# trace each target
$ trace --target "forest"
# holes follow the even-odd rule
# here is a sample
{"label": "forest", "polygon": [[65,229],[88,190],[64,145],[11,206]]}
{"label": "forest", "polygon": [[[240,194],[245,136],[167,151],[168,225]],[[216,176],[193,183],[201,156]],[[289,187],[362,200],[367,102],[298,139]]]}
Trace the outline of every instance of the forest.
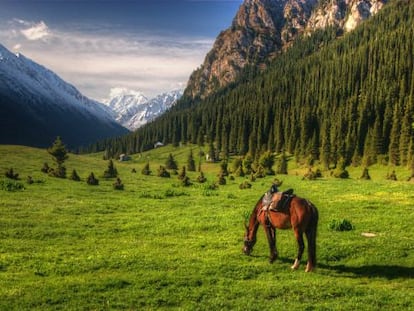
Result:
{"label": "forest", "polygon": [[391,1],[382,11],[350,33],[342,33],[339,29],[331,28],[300,39],[290,48],[278,56],[263,69],[246,68],[238,80],[203,100],[183,98],[169,111],[145,126],[126,136],[102,141],[81,150],[81,152],[93,152],[105,150],[111,156],[122,153],[133,154],[151,149],[156,141],[176,145],[190,143],[211,146],[219,157],[224,158],[230,154],[243,156],[247,154],[257,158],[265,151],[280,153],[284,152],[294,155],[299,162],[310,163],[317,161],[325,168],[335,166],[340,160],[349,165],[370,165],[376,163],[414,167],[413,99],[414,95],[413,65],[414,59],[413,41],[414,35],[414,4],[409,1]]}

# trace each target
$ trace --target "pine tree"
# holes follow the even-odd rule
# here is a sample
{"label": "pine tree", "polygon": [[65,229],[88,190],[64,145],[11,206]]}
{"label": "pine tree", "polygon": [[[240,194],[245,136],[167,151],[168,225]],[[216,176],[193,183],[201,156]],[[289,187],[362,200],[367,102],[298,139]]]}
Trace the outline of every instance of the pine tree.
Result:
{"label": "pine tree", "polygon": [[144,175],[150,175],[151,173],[150,166],[149,162],[147,162],[141,172]]}
{"label": "pine tree", "polygon": [[57,168],[50,171],[50,174],[55,177],[62,178],[66,178],[66,169],[64,165],[63,165],[66,159],[68,159],[67,150],[60,137],[58,136],[52,146],[47,149],[47,151],[53,158],[57,165]]}
{"label": "pine tree", "polygon": [[118,174],[117,169],[116,169],[112,160],[111,158],[108,163],[108,167],[107,170],[104,171],[104,178],[114,178],[118,176]]}
{"label": "pine tree", "polygon": [[187,161],[187,170],[190,171],[196,171],[196,166],[195,161],[193,156],[193,152],[191,148]]}
{"label": "pine tree", "polygon": [[74,168],[71,174],[70,179],[74,181],[79,181],[81,180],[76,170]]}
{"label": "pine tree", "polygon": [[86,184],[93,185],[98,185],[99,183],[99,181],[95,176],[93,172],[91,172],[86,181],[88,183]]}
{"label": "pine tree", "polygon": [[166,162],[165,166],[167,169],[176,170],[178,169],[178,167],[177,163],[174,158],[172,154],[170,153]]}

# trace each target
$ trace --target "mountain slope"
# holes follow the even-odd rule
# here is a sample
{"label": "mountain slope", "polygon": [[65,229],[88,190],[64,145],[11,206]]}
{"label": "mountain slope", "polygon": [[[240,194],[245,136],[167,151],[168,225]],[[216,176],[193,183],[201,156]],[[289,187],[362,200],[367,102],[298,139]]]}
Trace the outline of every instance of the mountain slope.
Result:
{"label": "mountain slope", "polygon": [[[131,146],[130,154],[151,148],[154,141],[176,144],[183,142],[197,143],[202,147],[206,142],[221,155],[233,154],[259,156],[264,151],[279,152],[286,151],[295,155],[297,160],[307,164],[319,163],[326,168],[344,164],[351,164],[368,166],[376,162],[394,165],[410,165],[414,172],[414,133],[412,125],[414,121],[414,50],[413,46],[414,28],[414,2],[394,0],[386,6],[374,17],[338,39],[336,27],[330,27],[297,41],[285,52],[271,62],[266,71],[246,72],[233,84],[194,104],[185,97],[172,109],[156,120],[140,129],[128,138],[133,142],[138,142],[134,147],[126,138],[123,143]],[[116,146],[120,142],[112,141],[105,148]]]}
{"label": "mountain slope", "polygon": [[351,31],[363,21],[375,14],[383,7],[387,0],[258,0],[245,0],[236,15],[230,28],[220,33],[216,40],[212,49],[207,55],[201,67],[192,73],[185,91],[185,95],[194,98],[204,98],[219,88],[225,86],[234,81],[246,66],[251,66],[264,69],[269,61],[291,45],[294,40],[303,34],[310,34],[318,30],[331,26],[336,26],[346,31]]}
{"label": "mountain slope", "polygon": [[139,92],[122,88],[112,88],[109,99],[103,102],[114,111],[115,117],[118,122],[130,130],[134,130],[138,128],[159,116],[176,103],[178,99],[182,96],[182,91],[180,90],[173,91],[161,94],[151,99],[149,99]]}
{"label": "mountain slope", "polygon": [[107,107],[84,96],[71,85],[64,81],[51,71],[19,54],[15,55],[0,44],[0,144],[18,144],[42,147],[50,145],[57,136],[61,136],[63,141],[70,147],[74,147],[91,143],[104,138],[125,134],[127,130],[116,123]]}

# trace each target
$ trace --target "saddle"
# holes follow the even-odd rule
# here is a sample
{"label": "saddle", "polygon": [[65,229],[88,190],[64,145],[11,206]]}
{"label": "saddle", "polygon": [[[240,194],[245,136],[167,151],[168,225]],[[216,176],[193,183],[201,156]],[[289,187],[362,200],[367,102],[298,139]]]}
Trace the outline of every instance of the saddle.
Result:
{"label": "saddle", "polygon": [[266,192],[262,200],[263,209],[265,210],[276,211],[282,211],[286,210],[289,205],[291,201],[296,195],[292,193],[295,191],[293,189],[289,189],[283,192],[278,192],[274,193],[270,191]]}
{"label": "saddle", "polygon": [[288,189],[287,191],[281,192],[276,193],[272,198],[272,203],[271,201],[269,208],[268,206],[268,210],[273,211],[279,211],[277,212],[285,211],[288,207],[292,199],[296,196],[293,192],[295,190],[291,189]]}

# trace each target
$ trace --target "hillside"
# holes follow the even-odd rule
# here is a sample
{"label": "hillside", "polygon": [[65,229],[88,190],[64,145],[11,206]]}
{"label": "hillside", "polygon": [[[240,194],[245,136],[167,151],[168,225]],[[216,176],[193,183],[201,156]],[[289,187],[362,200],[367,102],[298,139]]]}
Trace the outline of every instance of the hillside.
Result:
{"label": "hillside", "polygon": [[235,81],[246,67],[251,67],[262,70],[267,67],[270,61],[276,58],[285,50],[289,48],[296,39],[304,35],[311,35],[317,31],[335,26],[343,32],[348,32],[353,30],[364,21],[378,13],[388,0],[249,0],[245,0],[239,9],[230,27],[219,34],[212,49],[206,56],[202,65],[192,73],[185,91],[185,95],[194,98],[204,98],[221,88]]}
{"label": "hillside", "polygon": [[116,123],[107,107],[82,95],[76,88],[63,80],[51,71],[20,54],[13,54],[0,44],[0,144],[17,144],[42,147],[49,146],[59,135],[70,148],[74,148],[92,143],[104,138],[117,136],[128,133],[128,130]]}
{"label": "hillside", "polygon": [[[243,155],[247,154],[258,155],[264,150],[279,152],[284,150],[297,156],[300,161],[320,161],[324,167],[336,165],[342,157],[347,164],[368,165],[377,162],[404,165],[413,163],[413,135],[412,131],[414,82],[412,68],[414,61],[412,42],[414,30],[414,3],[405,1],[393,1],[372,18],[349,33],[337,39],[338,28],[333,27],[297,41],[293,46],[271,63],[265,73],[247,69],[239,80],[203,101],[195,102],[187,98],[180,101],[170,112],[125,139],[107,143],[107,145],[130,152],[150,149],[154,141],[177,144],[181,142],[204,143],[213,142],[217,152],[224,156],[233,153]],[[138,143],[134,146],[130,144],[131,139]]]}

